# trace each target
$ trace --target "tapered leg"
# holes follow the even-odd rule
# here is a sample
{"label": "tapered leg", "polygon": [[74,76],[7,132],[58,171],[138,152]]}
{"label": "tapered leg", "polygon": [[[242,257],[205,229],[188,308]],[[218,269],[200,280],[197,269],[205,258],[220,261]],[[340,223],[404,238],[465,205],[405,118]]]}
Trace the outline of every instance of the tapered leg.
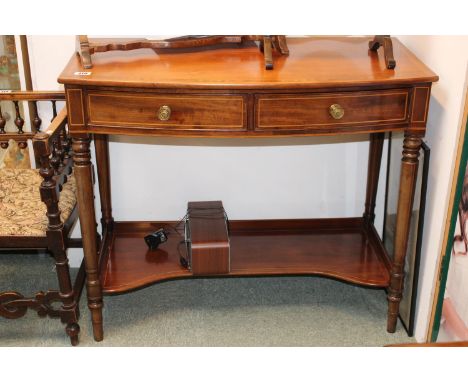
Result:
{"label": "tapered leg", "polygon": [[94,339],[100,342],[103,338],[102,307],[102,291],[99,279],[98,268],[97,239],[93,187],[93,179],[90,148],[90,136],[86,134],[73,135],[74,167],[74,171],[76,179],[77,189],[77,197],[81,230],[83,241],[84,259],[87,278],[86,282],[88,301],[88,306],[90,310],[93,328]]}
{"label": "tapered leg", "polygon": [[101,222],[103,229],[103,234],[105,228],[112,229],[113,222],[112,211],[110,176],[109,150],[108,143],[108,135],[95,135],[94,138],[95,151],[96,155],[97,169],[99,185],[101,208],[102,215]]}
{"label": "tapered leg", "polygon": [[390,285],[388,291],[388,312],[387,331],[391,333],[395,332],[400,303],[402,296],[404,276],[404,265],[407,248],[411,217],[417,176],[419,160],[419,154],[422,141],[420,137],[413,135],[405,134],[402,157],[399,194],[396,227],[394,250],[394,257],[391,272],[391,276]]}
{"label": "tapered leg", "polygon": [[370,134],[370,143],[369,150],[368,169],[367,184],[364,216],[365,223],[368,225],[374,222],[375,216],[375,209],[377,190],[378,183],[381,163],[383,143],[385,134],[383,133]]}

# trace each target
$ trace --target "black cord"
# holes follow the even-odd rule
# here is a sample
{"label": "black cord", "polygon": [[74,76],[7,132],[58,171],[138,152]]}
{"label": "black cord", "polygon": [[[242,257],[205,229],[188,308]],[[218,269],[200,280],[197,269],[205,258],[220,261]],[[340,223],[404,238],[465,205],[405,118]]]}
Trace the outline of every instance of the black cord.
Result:
{"label": "black cord", "polygon": [[189,262],[187,256],[184,256],[180,250],[181,243],[182,244],[187,244],[188,241],[184,239],[179,242],[177,246],[177,250],[179,254],[179,260],[181,265],[185,268],[189,269]]}
{"label": "black cord", "polygon": [[175,225],[167,224],[168,228],[172,229],[178,235],[183,237],[184,236],[180,231],[179,233],[179,228],[180,224],[186,220],[188,216],[188,213],[187,212]]}

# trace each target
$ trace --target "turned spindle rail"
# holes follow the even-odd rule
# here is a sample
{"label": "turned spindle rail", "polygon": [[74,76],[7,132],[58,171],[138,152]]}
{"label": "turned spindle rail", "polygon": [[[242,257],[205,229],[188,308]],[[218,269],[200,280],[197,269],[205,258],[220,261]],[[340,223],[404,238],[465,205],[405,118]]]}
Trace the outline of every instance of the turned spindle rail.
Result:
{"label": "turned spindle rail", "polygon": [[[26,148],[28,139],[33,139],[34,134],[40,131],[43,122],[39,115],[38,106],[38,102],[51,102],[52,120],[57,116],[57,112],[56,101],[65,101],[65,94],[61,91],[54,92],[48,91],[6,91],[4,90],[0,92],[0,147],[4,149],[8,147],[10,139],[14,139],[18,144],[20,148]],[[12,131],[6,131],[7,121],[7,116],[5,112],[5,106],[9,101],[13,104],[15,112],[15,118],[11,117],[16,130]],[[21,111],[21,102],[27,102],[29,106],[29,116],[31,131],[28,132],[24,131],[25,119]]]}

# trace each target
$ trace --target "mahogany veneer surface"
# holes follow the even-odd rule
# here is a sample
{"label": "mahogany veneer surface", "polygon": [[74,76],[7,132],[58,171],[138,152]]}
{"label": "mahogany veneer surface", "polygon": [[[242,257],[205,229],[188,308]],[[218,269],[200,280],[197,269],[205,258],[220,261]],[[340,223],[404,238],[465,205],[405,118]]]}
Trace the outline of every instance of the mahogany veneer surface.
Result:
{"label": "mahogany veneer surface", "polygon": [[[291,94],[287,95],[259,96],[256,107],[257,115],[256,128],[261,129],[292,129],[312,127],[326,127],[344,125],[358,125],[395,124],[407,121],[409,105],[409,93],[407,89],[402,90],[376,91],[345,93],[316,94],[310,95],[305,94],[297,95]],[[337,121],[329,116],[328,107],[333,104],[339,104],[344,108],[345,112],[343,117]]]}
{"label": "mahogany veneer surface", "polygon": [[[222,276],[301,275],[323,275],[368,286],[385,287],[389,283],[388,258],[374,229],[365,230],[362,218],[345,218],[339,219],[284,220],[260,221],[235,221],[230,223],[231,273]],[[178,246],[183,237],[176,234],[172,227],[176,223],[121,222],[116,225],[109,253],[104,254],[105,264],[101,275],[104,293],[119,293],[145,286],[163,280],[193,277],[192,273],[179,264],[179,250],[184,253],[184,246]],[[146,234],[163,226],[170,231],[169,240],[154,251],[149,251],[142,237]]]}
{"label": "mahogany veneer surface", "polygon": [[[161,126],[166,128],[179,129],[195,128],[210,129],[246,130],[246,114],[244,98],[240,96],[226,96],[208,95],[204,96],[158,95],[145,94],[141,95],[123,92],[108,93],[98,92],[91,92],[88,97],[89,122],[94,125],[141,126]],[[156,116],[157,106],[170,105],[172,112],[169,121],[160,121]]]}
{"label": "mahogany veneer surface", "polygon": [[263,56],[256,44],[236,45],[198,49],[162,50],[141,49],[132,51],[97,53],[93,55],[93,68],[88,70],[91,74],[84,76],[74,74],[85,70],[81,65],[78,55],[74,55],[58,79],[59,83],[86,85],[156,88],[202,88],[206,89],[249,88],[323,88],[329,86],[349,86],[406,84],[437,81],[438,77],[395,38],[392,38],[394,53],[397,65],[394,70],[387,70],[382,51],[375,52],[369,51],[368,44],[372,37],[316,37],[298,38],[286,37],[290,52],[289,56],[274,56],[274,70],[265,70]]}

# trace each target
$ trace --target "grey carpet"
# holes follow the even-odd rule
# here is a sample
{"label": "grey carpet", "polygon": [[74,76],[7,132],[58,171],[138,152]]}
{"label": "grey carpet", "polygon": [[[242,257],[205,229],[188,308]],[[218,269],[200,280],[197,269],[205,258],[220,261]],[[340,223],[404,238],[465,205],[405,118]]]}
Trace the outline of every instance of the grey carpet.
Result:
{"label": "grey carpet", "polygon": [[[81,301],[80,346],[380,346],[393,343],[412,342],[399,322],[395,334],[386,333],[386,298],[385,291],[358,287],[325,278],[311,277],[273,277],[269,278],[203,279],[170,281],[162,283],[128,294],[105,297],[104,320],[105,340],[99,343],[93,342],[91,325],[84,292]],[[14,289],[28,296],[39,290],[57,286],[52,260],[46,255],[0,255],[0,291]],[[29,311],[23,319],[9,320],[0,317],[0,346],[69,346],[69,340],[59,319],[41,318],[33,311]]]}

